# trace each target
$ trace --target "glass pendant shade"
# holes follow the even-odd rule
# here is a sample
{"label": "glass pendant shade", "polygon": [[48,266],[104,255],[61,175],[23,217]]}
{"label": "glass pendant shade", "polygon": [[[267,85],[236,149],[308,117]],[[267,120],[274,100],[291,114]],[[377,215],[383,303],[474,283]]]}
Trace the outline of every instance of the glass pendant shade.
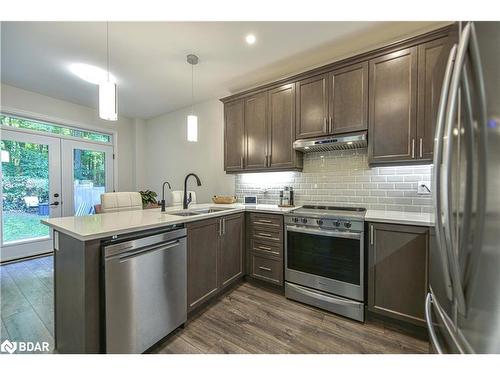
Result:
{"label": "glass pendant shade", "polygon": [[188,115],[187,118],[187,140],[190,142],[197,142],[198,140],[198,125],[197,116],[193,115]]}
{"label": "glass pendant shade", "polygon": [[110,121],[117,121],[117,105],[116,84],[110,81],[106,81],[106,82],[99,84],[99,118]]}

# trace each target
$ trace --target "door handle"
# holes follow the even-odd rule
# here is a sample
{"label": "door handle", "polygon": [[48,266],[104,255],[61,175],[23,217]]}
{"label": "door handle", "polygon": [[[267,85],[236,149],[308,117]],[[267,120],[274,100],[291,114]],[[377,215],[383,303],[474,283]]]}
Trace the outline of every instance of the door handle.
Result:
{"label": "door handle", "polygon": [[447,251],[444,247],[449,245],[444,241],[444,230],[442,220],[441,176],[442,172],[443,152],[444,122],[446,113],[450,82],[453,71],[453,65],[455,60],[457,45],[454,44],[449,53],[448,59],[442,85],[441,94],[436,123],[435,140],[433,160],[435,168],[435,172],[433,175],[433,185],[435,188],[433,192],[436,222],[436,239],[438,244],[439,254],[442,260],[443,268],[443,277],[445,282],[447,298],[451,301],[453,296],[450,271],[449,270]]}
{"label": "door handle", "polygon": [[419,157],[422,158],[423,156],[423,140],[421,137],[419,140]]}
{"label": "door handle", "polygon": [[240,168],[243,169],[244,167],[244,157],[242,157],[244,156],[240,157]]}
{"label": "door handle", "polygon": [[370,245],[374,245],[374,226],[372,225],[370,225]]}
{"label": "door handle", "polygon": [[413,158],[415,158],[415,140],[413,137],[412,141],[412,145],[411,156]]}
{"label": "door handle", "polygon": [[428,293],[425,300],[425,313],[426,321],[430,338],[430,341],[433,343],[436,350],[439,354],[443,354],[443,350],[440,345],[435,332],[434,328],[434,324],[432,320],[431,306],[432,302],[432,297],[430,293]]}
{"label": "door handle", "polygon": [[56,201],[52,203],[50,203],[50,206],[57,206],[61,203],[57,201]]}
{"label": "door handle", "polygon": [[323,130],[326,134],[327,130],[327,119],[328,118],[324,117],[323,126]]}
{"label": "door handle", "polygon": [[333,123],[332,116],[330,116],[329,119],[329,133],[332,133],[333,129]]}

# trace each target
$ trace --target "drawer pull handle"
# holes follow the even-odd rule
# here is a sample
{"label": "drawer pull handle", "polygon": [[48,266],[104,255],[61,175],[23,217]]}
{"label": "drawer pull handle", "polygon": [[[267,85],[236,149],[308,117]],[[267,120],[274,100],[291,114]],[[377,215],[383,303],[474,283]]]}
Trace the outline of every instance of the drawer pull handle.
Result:
{"label": "drawer pull handle", "polygon": [[269,220],[260,219],[255,222],[262,223],[273,223],[271,222],[273,221]]}
{"label": "drawer pull handle", "polygon": [[259,249],[270,251],[273,249],[270,247],[259,245],[258,248]]}
{"label": "drawer pull handle", "polygon": [[272,235],[273,234],[267,233],[258,232],[257,234],[261,236],[268,237],[272,237]]}
{"label": "drawer pull handle", "polygon": [[267,267],[259,266],[260,271],[261,270],[268,271],[272,271],[272,269]]}

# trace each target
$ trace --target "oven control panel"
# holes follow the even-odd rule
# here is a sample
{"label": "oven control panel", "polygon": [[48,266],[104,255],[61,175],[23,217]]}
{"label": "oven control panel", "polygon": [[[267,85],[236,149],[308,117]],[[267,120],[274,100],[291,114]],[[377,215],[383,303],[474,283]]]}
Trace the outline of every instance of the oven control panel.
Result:
{"label": "oven control panel", "polygon": [[364,232],[364,221],[343,219],[344,218],[321,218],[298,216],[285,216],[285,224],[300,226],[313,227],[320,229],[332,229],[345,231],[358,232]]}

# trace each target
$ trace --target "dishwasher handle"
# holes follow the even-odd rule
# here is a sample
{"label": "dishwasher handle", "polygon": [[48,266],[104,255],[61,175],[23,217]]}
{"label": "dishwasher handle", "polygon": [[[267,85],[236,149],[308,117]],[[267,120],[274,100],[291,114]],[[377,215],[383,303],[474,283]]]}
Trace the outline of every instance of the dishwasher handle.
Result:
{"label": "dishwasher handle", "polygon": [[124,262],[128,260],[147,253],[153,252],[159,250],[166,250],[178,246],[180,243],[180,239],[167,242],[163,242],[158,244],[147,246],[116,255],[106,258],[106,261],[111,260],[118,259],[120,263]]}

